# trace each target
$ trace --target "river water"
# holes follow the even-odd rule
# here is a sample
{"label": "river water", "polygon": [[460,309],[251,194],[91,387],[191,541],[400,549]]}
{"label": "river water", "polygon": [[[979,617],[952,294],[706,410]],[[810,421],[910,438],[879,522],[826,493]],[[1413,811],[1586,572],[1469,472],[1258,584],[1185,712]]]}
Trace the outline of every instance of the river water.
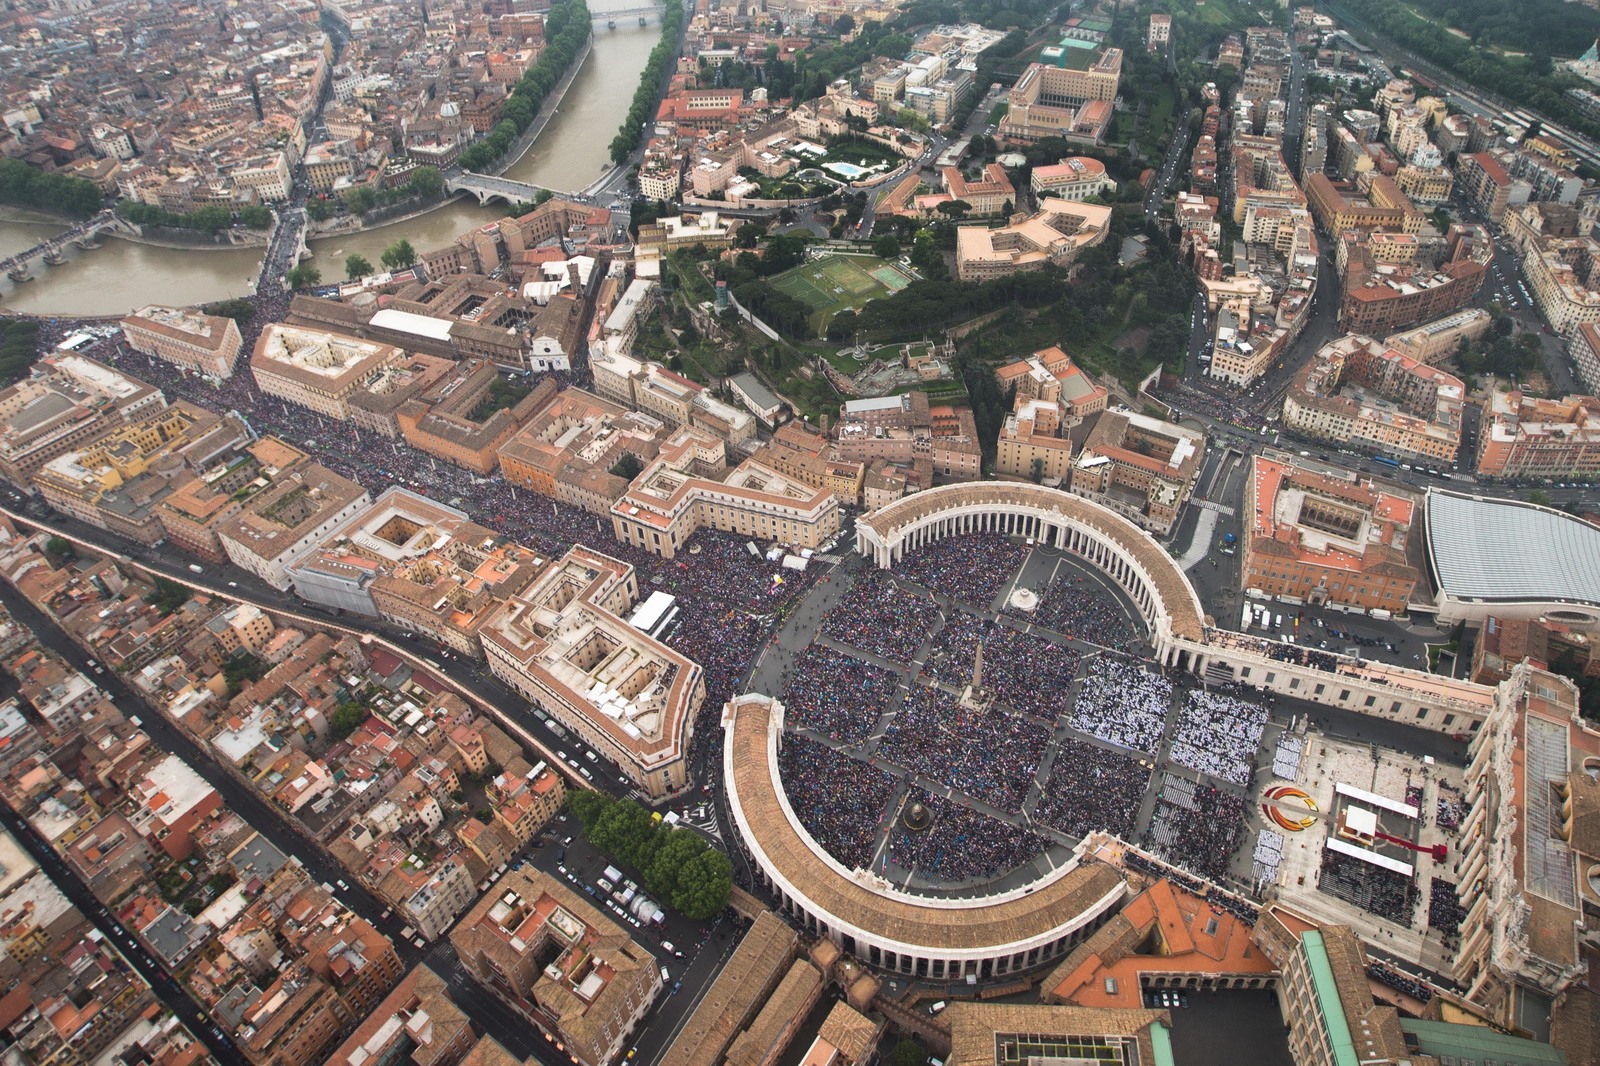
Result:
{"label": "river water", "polygon": [[[66,264],[36,267],[34,280],[16,283],[0,274],[0,311],[64,315],[115,315],[153,303],[184,305],[248,294],[261,263],[261,249],[181,249],[150,246],[112,238],[96,249],[69,252]],[[507,177],[565,191],[580,191],[599,177],[609,162],[608,147],[630,104],[646,59],[660,35],[659,17],[652,17],[649,26],[639,27],[636,19],[621,19],[615,31],[598,22],[592,50],[568,92],[559,111],[522,158],[505,173]],[[403,238],[420,251],[442,246],[467,230],[505,216],[508,205],[496,202],[481,207],[469,196],[419,216],[366,231],[310,241],[311,261],[326,281],[342,280],[346,256],[358,252],[376,265],[384,248]],[[0,258],[27,249],[65,228],[64,224],[0,220]],[[637,0],[591,0],[594,14],[636,6]]]}

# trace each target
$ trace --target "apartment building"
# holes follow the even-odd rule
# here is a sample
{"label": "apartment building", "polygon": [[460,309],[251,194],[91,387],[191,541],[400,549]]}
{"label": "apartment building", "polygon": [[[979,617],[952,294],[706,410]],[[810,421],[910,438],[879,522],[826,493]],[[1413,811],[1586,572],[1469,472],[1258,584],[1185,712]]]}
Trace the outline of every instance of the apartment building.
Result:
{"label": "apartment building", "polygon": [[1416,359],[1388,349],[1367,336],[1349,335],[1328,343],[1294,376],[1284,401],[1283,418],[1285,429],[1409,462],[1446,463],[1454,461],[1460,442],[1464,385],[1459,379]]}
{"label": "apartment building", "polygon": [[1084,249],[1100,244],[1109,234],[1110,207],[1051,198],[1040,201],[1040,210],[1033,215],[997,229],[963,225],[957,231],[957,257],[958,277],[964,281],[980,281],[1043,268],[1047,264],[1063,267],[1070,265]]}
{"label": "apartment building", "polygon": [[1365,610],[1380,609],[1398,613],[1405,611],[1421,575],[1408,560],[1407,545],[1418,502],[1414,497],[1367,482],[1353,482],[1257,455],[1252,462],[1250,499],[1255,503],[1254,519],[1246,525],[1241,567],[1243,587],[1319,607],[1328,603]]}
{"label": "apartment building", "polygon": [[155,515],[168,539],[180,549],[219,563],[227,558],[220,539],[220,529],[243,509],[249,499],[272,484],[279,476],[308,460],[307,454],[274,437],[265,437],[250,443],[235,453],[219,456],[196,470],[194,479],[179,484],[155,505]]}
{"label": "apartment building", "polygon": [[997,163],[990,163],[984,169],[980,178],[968,180],[958,167],[951,166],[941,169],[941,179],[945,192],[953,199],[970,205],[968,217],[1006,215],[1015,203],[1015,190],[1004,169]]}
{"label": "apartment building", "polygon": [[498,369],[490,362],[471,360],[459,364],[434,392],[436,400],[414,399],[402,404],[395,414],[403,438],[416,449],[479,475],[493,474],[498,467],[498,450],[528,421],[554,399],[558,387],[552,378],[544,378],[512,406],[493,406],[493,391],[501,381]]}
{"label": "apartment building", "polygon": [[754,460],[744,462],[721,481],[695,475],[682,468],[681,459],[665,453],[636,478],[611,510],[613,533],[619,541],[671,559],[700,528],[717,529],[760,540],[776,541],[799,548],[817,548],[839,531],[839,503],[832,491],[797,482]]}
{"label": "apartment building", "polygon": [[1470,304],[1484,282],[1493,253],[1493,243],[1476,227],[1452,226],[1446,244],[1446,260],[1438,266],[1378,262],[1365,241],[1349,242],[1339,320],[1341,327],[1352,333],[1382,335],[1449,314]]}
{"label": "apartment building", "polygon": [[1483,406],[1476,461],[1478,475],[1495,478],[1589,478],[1600,470],[1600,398],[1572,395],[1557,399],[1530,396],[1517,389],[1506,393],[1491,388]]}
{"label": "apartment building", "polygon": [[31,482],[52,507],[81,521],[148,544],[160,538],[161,527],[156,510],[161,499],[194,476],[188,461],[204,463],[253,439],[249,427],[234,415],[221,416],[182,401],[136,423],[118,427],[84,447],[54,458],[36,472]]}
{"label": "apartment building", "polygon": [[504,540],[497,532],[472,522],[464,512],[395,485],[332,531],[287,568],[289,577],[301,598],[336,609],[378,617],[426,636],[468,657],[482,656],[478,633],[498,604],[527,587],[543,567],[544,559],[525,547]]}
{"label": "apartment building", "polygon": [[499,449],[500,473],[509,482],[547,497],[609,515],[612,503],[626,491],[629,479],[611,471],[628,455],[644,465],[655,458],[668,431],[665,423],[649,415],[627,409],[579,388],[567,388]]}
{"label": "apartment building", "polygon": [[293,582],[287,569],[340,524],[353,516],[372,501],[364,488],[317,464],[311,462],[293,468],[256,496],[234,517],[217,528],[217,536],[229,560],[280,590],[287,590]]}
{"label": "apartment building", "polygon": [[383,369],[400,362],[406,353],[392,346],[334,332],[272,323],[261,332],[251,357],[251,369],[258,387],[265,393],[339,421],[349,419],[349,399],[355,392],[364,391]]}
{"label": "apartment building", "polygon": [[1033,141],[1048,136],[1062,136],[1097,143],[1110,117],[1110,106],[1117,96],[1122,62],[1121,50],[1107,47],[1097,50],[1089,42],[1064,40],[1050,63],[1030,63],[1009,92],[1007,112],[999,128],[1004,137]]}
{"label": "apartment building", "polygon": [[73,353],[58,352],[37,360],[26,379],[0,391],[0,474],[16,485],[25,485],[42,465],[120,426],[137,421],[167,406],[162,391],[101,363]]}
{"label": "apartment building", "polygon": [[663,983],[654,957],[589,901],[549,874],[525,869],[510,873],[464,917],[450,938],[464,969],[505,1004],[561,1045],[582,1066],[610,1066],[620,1059],[626,1044],[661,991]]}
{"label": "apartment building", "polygon": [[1458,155],[1457,159],[1456,183],[1465,197],[1485,218],[1497,223],[1503,220],[1511,199],[1512,180],[1505,167],[1494,155],[1485,152]]}
{"label": "apartment building", "polygon": [[396,441],[402,436],[398,414],[402,407],[414,400],[428,401],[436,397],[438,390],[456,367],[456,362],[451,359],[413,353],[408,353],[397,361],[378,370],[362,389],[352,393],[347,400],[350,420],[358,430],[377,434]]}
{"label": "apartment building", "polygon": [[1600,241],[1592,236],[1566,238],[1546,238],[1529,249],[1523,260],[1523,267],[1533,299],[1553,330],[1569,337],[1575,335],[1582,324],[1600,322]]}
{"label": "apartment building", "polygon": [[1036,167],[1032,170],[1030,182],[1037,197],[1041,199],[1050,198],[1081,202],[1093,196],[1115,191],[1118,183],[1106,174],[1104,164],[1095,158],[1078,156],[1065,159],[1059,163]]}
{"label": "apartment building", "polygon": [[1487,333],[1493,321],[1492,316],[1482,308],[1468,308],[1404,331],[1389,335],[1383,343],[1391,349],[1431,365],[1437,365],[1450,359],[1465,345],[1477,340]]}
{"label": "apartment building", "polygon": [[372,1066],[376,1063],[397,1062],[405,1055],[417,1066],[459,1066],[478,1040],[467,1016],[453,1000],[447,982],[425,964],[418,964],[360,1023],[354,1032],[329,1056],[325,1066]]}
{"label": "apartment building", "polygon": [[1191,496],[1202,465],[1205,449],[1205,434],[1135,412],[1107,412],[1099,414],[1071,465],[1069,490],[1111,508],[1158,536],[1168,535]]}
{"label": "apartment building", "polygon": [[1063,435],[1064,420],[1061,402],[1026,398],[1018,395],[1014,408],[1001,427],[997,438],[995,473],[1030,479],[1043,484],[1058,485],[1065,483],[1070,473],[1073,448],[1071,439]]}
{"label": "apartment building", "polygon": [[491,672],[621,768],[648,797],[661,798],[682,791],[689,783],[688,753],[696,713],[706,694],[701,667],[627,624],[622,617],[638,598],[638,582],[633,566],[578,545],[548,567],[530,587],[500,605],[479,632]]}
{"label": "apartment building", "polygon": [[1414,234],[1421,233],[1428,224],[1426,216],[1417,210],[1395,180],[1383,174],[1364,175],[1365,188],[1337,183],[1319,172],[1310,176],[1305,183],[1306,200],[1310,210],[1320,225],[1336,238],[1350,229],[1369,229]]}
{"label": "apartment building", "polygon": [[122,319],[120,324],[130,348],[150,356],[220,380],[230,378],[243,345],[237,322],[230,318],[208,315],[196,311],[161,307],[151,305]]}

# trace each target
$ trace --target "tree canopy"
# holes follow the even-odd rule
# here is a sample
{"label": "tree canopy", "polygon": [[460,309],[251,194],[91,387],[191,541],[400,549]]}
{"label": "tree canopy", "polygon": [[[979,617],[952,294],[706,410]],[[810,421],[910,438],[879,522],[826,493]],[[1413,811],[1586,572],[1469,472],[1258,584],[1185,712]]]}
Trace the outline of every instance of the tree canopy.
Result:
{"label": "tree canopy", "polygon": [[710,847],[703,836],[691,829],[667,826],[654,820],[649,811],[631,799],[618,799],[588,790],[571,792],[567,801],[594,846],[622,866],[638,874],[646,892],[696,921],[715,915],[726,907],[732,890],[731,865],[725,854]]}

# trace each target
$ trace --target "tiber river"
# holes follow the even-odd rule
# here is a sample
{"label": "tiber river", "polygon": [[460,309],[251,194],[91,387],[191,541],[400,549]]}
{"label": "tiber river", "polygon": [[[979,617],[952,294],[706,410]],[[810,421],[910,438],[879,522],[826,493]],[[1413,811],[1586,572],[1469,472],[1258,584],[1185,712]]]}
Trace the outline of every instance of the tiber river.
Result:
{"label": "tiber river", "polygon": [[[35,280],[17,284],[0,274],[0,311],[69,315],[116,316],[152,303],[186,306],[249,293],[262,259],[260,248],[182,249],[151,246],[109,237],[95,250],[69,252],[66,264],[35,268]],[[659,18],[642,28],[635,20],[623,19],[615,30],[597,24],[594,47],[564,100],[560,111],[518,162],[506,172],[508,177],[559,190],[578,191],[593,182],[609,164],[608,146],[629,107],[647,57],[660,35]],[[420,251],[442,246],[466,230],[506,215],[506,204],[477,205],[475,198],[463,198],[417,217],[362,232],[312,240],[313,264],[327,281],[343,280],[345,256],[357,252],[376,264],[384,248],[403,237]],[[61,222],[0,221],[0,259],[26,249],[66,228]],[[600,0],[590,6],[595,14],[628,7],[633,0]]]}

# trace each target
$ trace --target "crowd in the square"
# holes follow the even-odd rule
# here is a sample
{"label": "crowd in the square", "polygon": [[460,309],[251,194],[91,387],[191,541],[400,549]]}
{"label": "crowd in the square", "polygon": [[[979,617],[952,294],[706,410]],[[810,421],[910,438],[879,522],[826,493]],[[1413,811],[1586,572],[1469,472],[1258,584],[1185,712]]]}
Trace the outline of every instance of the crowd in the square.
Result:
{"label": "crowd in the square", "polygon": [[1169,860],[1208,878],[1219,879],[1226,875],[1243,836],[1251,802],[1236,794],[1167,774],[1163,779],[1155,814],[1143,838]]}
{"label": "crowd in the square", "polygon": [[1070,686],[1082,658],[1072,647],[1025,634],[1004,624],[958,612],[953,614],[939,633],[923,670],[945,684],[963,686],[972,681],[978,646],[982,642],[982,686],[1002,704],[1030,715],[1053,721],[1070,699]]}
{"label": "crowd in the square", "polygon": [[910,662],[936,623],[940,612],[936,603],[900,585],[888,572],[874,569],[858,575],[848,593],[824,618],[822,632],[828,638],[860,649],[894,663],[905,664]]}
{"label": "crowd in the square", "polygon": [[1457,934],[1464,914],[1455,885],[1438,877],[1434,877],[1430,884],[1428,915],[1428,926],[1451,936]]}
{"label": "crowd in the square", "polygon": [[948,786],[1009,813],[1019,812],[1040,765],[1050,738],[1050,730],[1037,722],[999,709],[975,710],[963,707],[957,697],[941,690],[915,683],[886,731],[877,756],[907,769],[911,774],[934,786]]}
{"label": "crowd in the square", "polygon": [[1412,924],[1413,907],[1418,893],[1414,878],[1329,849],[1323,849],[1318,880],[1319,889],[1380,917],[1408,927]]}
{"label": "crowd in the square", "polygon": [[1189,692],[1179,712],[1170,752],[1172,762],[1237,785],[1248,786],[1253,776],[1254,760],[1264,729],[1268,711],[1261,705],[1232,696],[1195,688]]}
{"label": "crowd in the square", "polygon": [[898,823],[890,829],[888,860],[903,870],[949,882],[990,881],[1024,864],[1043,852],[1049,843],[1038,836],[939,795],[913,790],[911,798],[925,804],[933,819],[928,828],[915,832]]}
{"label": "crowd in the square", "polygon": [[1131,833],[1149,781],[1149,771],[1130,758],[1087,743],[1061,740],[1034,815],[1035,821],[1069,835],[1081,837],[1092,831],[1102,830],[1126,837]]}
{"label": "crowd in the square", "polygon": [[778,757],[780,781],[798,820],[817,843],[847,869],[866,868],[871,863],[890,801],[900,782],[886,771],[845,755],[823,744],[794,733],[784,734]]}
{"label": "crowd in the square", "polygon": [[823,644],[812,643],[796,658],[785,691],[786,726],[808,729],[841,744],[855,745],[866,739],[879,718],[889,707],[899,681],[897,673],[856,658]]}
{"label": "crowd in the square", "polygon": [[1137,637],[1134,625],[1122,604],[1092,577],[1077,572],[1058,575],[1040,594],[1039,604],[1029,617],[1039,625],[1055,630],[1073,638],[1107,647],[1121,648]]}
{"label": "crowd in the square", "polygon": [[1073,728],[1119,747],[1153,753],[1159,743],[1172,702],[1173,684],[1165,677],[1147,670],[1134,660],[1102,653],[1091,658],[1068,720]]}
{"label": "crowd in the square", "polygon": [[991,533],[977,533],[946,537],[908,552],[896,566],[897,573],[943,596],[987,610],[1026,558],[1028,550],[1025,544],[1001,534]]}

